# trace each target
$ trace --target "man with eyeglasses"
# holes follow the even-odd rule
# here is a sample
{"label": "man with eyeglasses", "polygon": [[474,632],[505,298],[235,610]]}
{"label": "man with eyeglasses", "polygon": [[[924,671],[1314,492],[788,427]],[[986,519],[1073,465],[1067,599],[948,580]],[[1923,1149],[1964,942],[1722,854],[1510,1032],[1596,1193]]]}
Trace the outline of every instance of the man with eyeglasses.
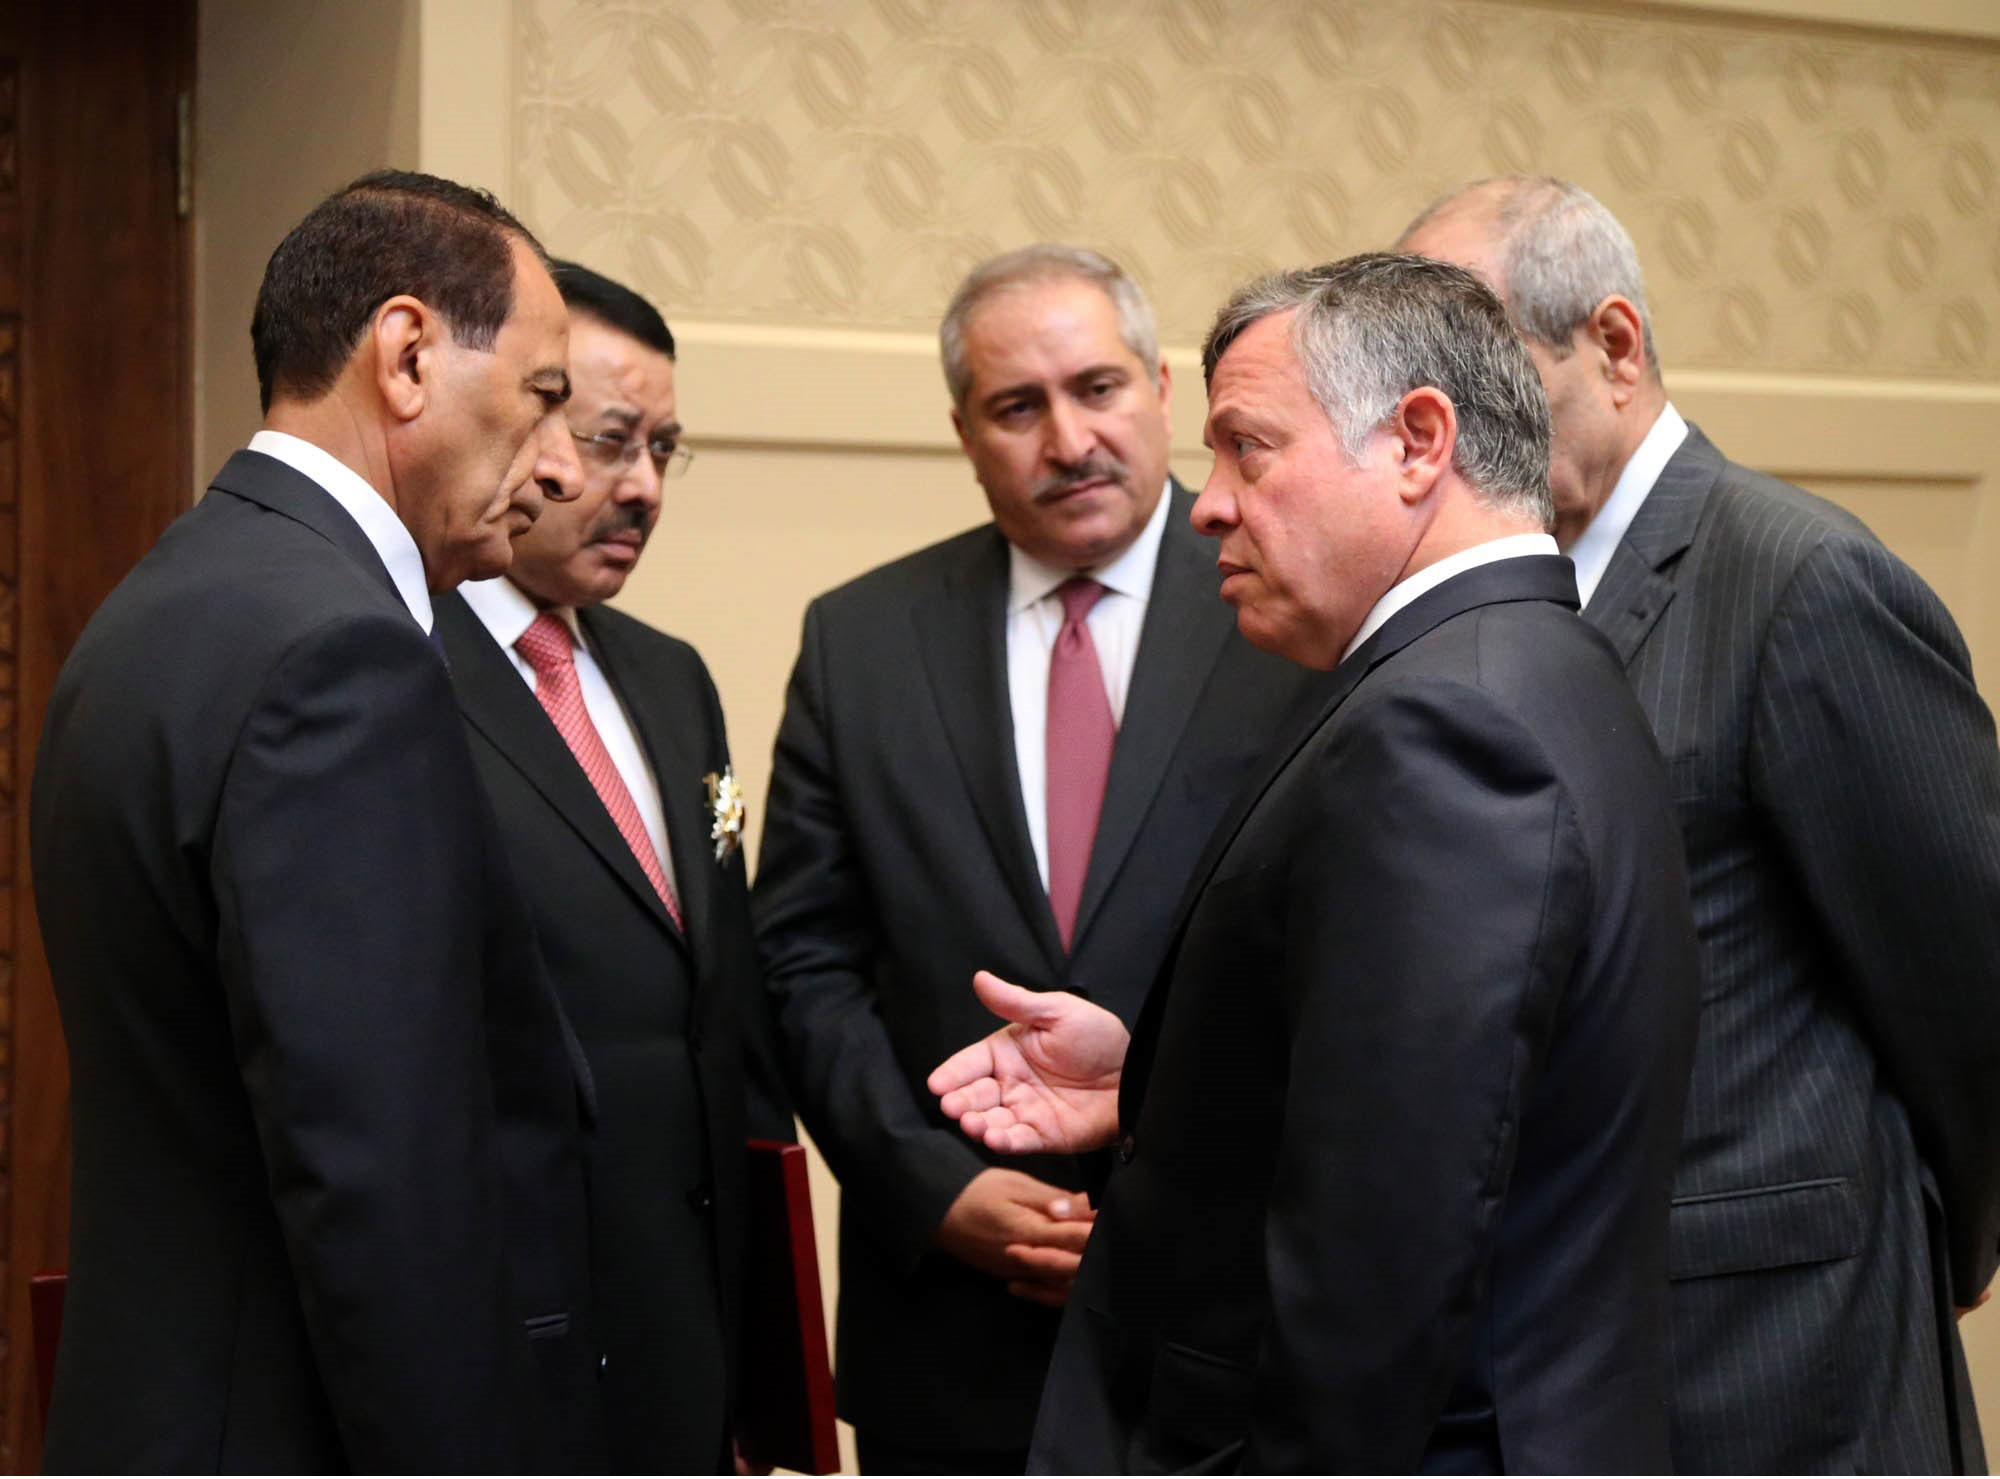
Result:
{"label": "man with eyeglasses", "polygon": [[775,1072],[749,1072],[769,1058],[743,862],[730,816],[734,787],[721,709],[711,677],[694,648],[607,607],[635,566],[660,512],[663,484],[688,469],[675,398],[675,341],[658,311],[632,290],[573,263],[552,268],[570,316],[570,430],[583,463],[582,495],[517,540],[508,577],[470,583],[438,603],[438,621],[472,748],[529,905],[542,956],[573,1023],[595,1080],[597,1119],[590,1171],[592,1281],[603,1359],[600,1374],[612,1471],[684,1473],[726,1469],[742,1247],[745,1134],[792,1139]]}

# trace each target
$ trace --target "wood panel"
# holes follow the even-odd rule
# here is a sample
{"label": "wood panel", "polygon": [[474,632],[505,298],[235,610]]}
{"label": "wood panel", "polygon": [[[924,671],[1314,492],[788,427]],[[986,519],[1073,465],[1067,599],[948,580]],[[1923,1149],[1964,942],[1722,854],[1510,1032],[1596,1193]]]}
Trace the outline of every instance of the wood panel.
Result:
{"label": "wood panel", "polygon": [[16,1473],[40,1467],[26,1280],[36,1269],[65,1263],[68,1225],[67,1063],[31,903],[25,809],[35,743],[53,678],[91,611],[187,502],[190,402],[187,228],[179,208],[179,99],[192,89],[193,0],[71,0],[63,5],[5,6],[0,19],[0,804],[8,828],[0,857],[0,1283],[0,1465]]}

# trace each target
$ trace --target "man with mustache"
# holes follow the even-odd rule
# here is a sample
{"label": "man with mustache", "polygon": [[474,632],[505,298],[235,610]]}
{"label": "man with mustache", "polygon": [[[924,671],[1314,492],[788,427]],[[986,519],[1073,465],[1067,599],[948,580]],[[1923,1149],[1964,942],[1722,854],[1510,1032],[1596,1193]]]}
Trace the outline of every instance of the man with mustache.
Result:
{"label": "man with mustache", "polygon": [[[922,1083],[932,1063],[987,1031],[970,979],[983,966],[1080,993],[1130,1018],[1159,962],[1172,909],[1196,856],[1267,735],[1300,697],[1308,676],[1243,643],[1214,591],[1212,550],[1189,527],[1190,495],[1167,476],[1170,382],[1143,294],[1115,263],[1077,247],[1039,244],[978,264],[956,291],[939,332],[954,425],[994,521],[864,575],[812,603],[778,741],[756,893],[759,940],[802,1115],[843,1185],[838,1359],[841,1411],[856,1427],[863,1470],[875,1473],[1022,1473],[1046,1360],[1091,1216],[1073,1158],[999,1161],[949,1128]],[[967,1343],[983,1352],[976,1371],[956,1357]]]}
{"label": "man with mustache", "polygon": [[472,583],[438,603],[439,624],[472,750],[529,905],[542,957],[579,1037],[596,1085],[597,1119],[589,1169],[592,1285],[598,1311],[609,1467],[614,1472],[710,1473],[726,1467],[742,1263],[745,1134],[793,1138],[781,1096],[746,1089],[763,1006],[750,925],[744,863],[727,815],[733,781],[721,707],[706,667],[692,647],[606,607],[637,562],[660,511],[663,486],[690,464],[676,408],[674,339],[658,312],[635,292],[574,263],[553,266],[570,321],[568,436],[583,457],[582,496],[517,539],[507,577]]}

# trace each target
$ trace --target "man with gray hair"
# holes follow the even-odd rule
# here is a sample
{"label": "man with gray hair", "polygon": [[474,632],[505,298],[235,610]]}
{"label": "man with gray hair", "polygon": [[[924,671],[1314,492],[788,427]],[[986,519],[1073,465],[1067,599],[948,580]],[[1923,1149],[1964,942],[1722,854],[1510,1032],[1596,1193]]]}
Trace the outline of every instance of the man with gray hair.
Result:
{"label": "man with gray hair", "polygon": [[1546,531],[1547,410],[1532,368],[1494,295],[1463,269],[1378,253],[1254,283],[1224,308],[1205,348],[1213,470],[1194,510],[1196,526],[1218,539],[1223,594],[1253,644],[1333,676],[1315,713],[1277,741],[1198,865],[1135,1036],[1083,999],[980,977],[980,996],[1012,1025],[952,1057],[930,1079],[944,1110],[991,1150],[1076,1152],[1115,1143],[1116,1159],[1047,1380],[1030,1467],[1045,1472],[1653,1472],[1666,1466],[1666,1213],[1696,1015],[1696,949],[1664,769],[1608,643],[1575,617],[1575,581]]}
{"label": "man with gray hair", "polygon": [[2000,759],[1959,632],[1934,593],[1851,516],[1818,498],[1730,462],[1666,399],[1633,243],[1605,206],[1568,181],[1508,178],[1470,185],[1432,206],[1403,235],[1404,246],[1478,270],[1499,289],[1539,368],[1553,410],[1557,533],[1576,564],[1586,617],[1612,640],[1670,762],[1703,945],[1703,1010],[1671,1230],[1674,1461],[1689,1472],[1985,1472],[1953,1309],[1983,1298],[2000,1245]]}
{"label": "man with gray hair", "polygon": [[[1188,871],[1268,733],[1297,702],[1305,676],[1243,643],[1213,591],[1212,552],[1187,524],[1191,497],[1168,478],[1170,377],[1140,288],[1112,262],[1080,248],[1042,244],[979,264],[958,289],[939,333],[954,425],[994,521],[864,575],[812,603],[777,745],[754,906],[801,1116],[842,1182],[839,1396],[868,1472],[1020,1472],[1063,1299],[1091,1222],[1078,1165],[1058,1156],[1003,1167],[951,1129],[922,1085],[930,1066],[987,1028],[970,980],[980,966],[1079,991],[1128,1018],[1137,1013]],[[992,1362],[975,1370],[956,1355],[967,1338]]]}

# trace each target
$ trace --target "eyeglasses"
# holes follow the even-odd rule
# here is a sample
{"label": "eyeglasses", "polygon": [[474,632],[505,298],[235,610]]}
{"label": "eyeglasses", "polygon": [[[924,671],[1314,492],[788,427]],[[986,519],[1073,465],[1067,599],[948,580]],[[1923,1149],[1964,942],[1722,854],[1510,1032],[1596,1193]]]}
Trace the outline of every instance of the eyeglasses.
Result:
{"label": "eyeglasses", "polygon": [[655,439],[647,443],[613,429],[586,436],[573,430],[571,434],[583,454],[598,465],[623,471],[635,463],[642,449],[649,455],[657,473],[663,480],[685,475],[694,457],[693,450],[671,440]]}

